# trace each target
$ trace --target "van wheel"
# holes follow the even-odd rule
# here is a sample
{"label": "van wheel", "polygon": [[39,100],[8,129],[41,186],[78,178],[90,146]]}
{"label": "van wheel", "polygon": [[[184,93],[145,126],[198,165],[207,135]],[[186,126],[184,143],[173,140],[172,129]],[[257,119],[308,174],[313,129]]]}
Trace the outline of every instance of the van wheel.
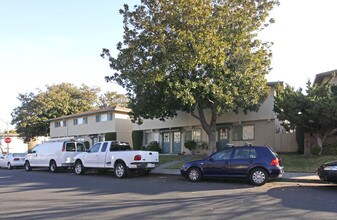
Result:
{"label": "van wheel", "polygon": [[12,168],[11,163],[8,163],[7,166],[8,170],[11,170]]}
{"label": "van wheel", "polygon": [[85,168],[82,163],[81,161],[76,161],[74,168],[74,170],[77,175],[81,175],[85,173]]}
{"label": "van wheel", "polygon": [[115,176],[118,178],[124,178],[127,174],[127,172],[125,164],[123,162],[119,162],[115,164],[114,170]]}
{"label": "van wheel", "polygon": [[29,162],[30,161],[26,161],[24,165],[25,170],[27,171],[31,171],[32,169]]}
{"label": "van wheel", "polygon": [[261,186],[265,184],[268,180],[268,178],[269,178],[267,173],[264,169],[258,168],[256,168],[252,170],[250,174],[250,182],[254,185]]}
{"label": "van wheel", "polygon": [[51,161],[50,163],[49,170],[53,173],[57,172],[57,166],[55,161]]}

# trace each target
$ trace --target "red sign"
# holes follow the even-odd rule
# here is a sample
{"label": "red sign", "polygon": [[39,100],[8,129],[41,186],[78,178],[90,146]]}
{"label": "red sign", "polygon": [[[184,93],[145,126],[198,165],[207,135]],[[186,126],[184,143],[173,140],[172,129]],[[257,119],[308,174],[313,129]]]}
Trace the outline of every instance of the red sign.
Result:
{"label": "red sign", "polygon": [[4,138],[5,143],[9,144],[11,142],[11,138],[9,137],[5,137],[7,138]]}

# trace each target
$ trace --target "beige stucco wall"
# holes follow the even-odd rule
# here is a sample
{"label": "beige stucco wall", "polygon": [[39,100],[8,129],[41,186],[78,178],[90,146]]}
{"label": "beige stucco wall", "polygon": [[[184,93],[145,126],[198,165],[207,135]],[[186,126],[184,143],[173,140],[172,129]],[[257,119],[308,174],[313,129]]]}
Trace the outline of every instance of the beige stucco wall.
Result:
{"label": "beige stucco wall", "polygon": [[[267,98],[262,104],[258,112],[249,112],[245,115],[242,111],[237,114],[233,113],[235,112],[230,112],[222,115],[217,118],[217,123],[229,123],[249,121],[270,120],[275,120],[276,116],[273,110],[274,102],[274,90],[270,90],[269,96]],[[143,130],[152,129],[169,128],[189,126],[195,126],[200,125],[200,121],[198,120],[190,114],[185,112],[178,112],[177,116],[171,119],[166,119],[165,122],[161,121],[158,119],[145,119],[141,125],[133,124],[133,130]],[[210,110],[206,110],[207,121],[209,121],[211,114]]]}
{"label": "beige stucco wall", "polygon": [[132,146],[132,122],[129,120],[117,118],[115,118],[115,123],[117,134],[117,140],[120,141],[125,141],[131,144]]}
{"label": "beige stucco wall", "polygon": [[52,138],[55,137],[74,136],[85,135],[101,133],[112,132],[116,132],[115,123],[114,119],[113,121],[96,122],[96,116],[94,115],[89,115],[91,116],[87,116],[88,122],[87,124],[81,124],[75,125],[73,124],[73,120],[74,118],[67,119],[67,126],[63,127],[55,127],[55,122],[52,122],[50,128],[50,135]]}

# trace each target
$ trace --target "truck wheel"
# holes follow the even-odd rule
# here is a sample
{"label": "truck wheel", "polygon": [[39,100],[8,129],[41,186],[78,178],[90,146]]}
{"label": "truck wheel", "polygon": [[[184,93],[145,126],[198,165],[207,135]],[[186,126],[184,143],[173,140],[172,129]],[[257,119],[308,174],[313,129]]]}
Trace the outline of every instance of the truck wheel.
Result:
{"label": "truck wheel", "polygon": [[57,166],[55,161],[51,161],[50,163],[49,170],[53,173],[57,172]]}
{"label": "truck wheel", "polygon": [[127,172],[125,164],[123,162],[119,162],[115,164],[114,170],[115,176],[118,178],[122,178],[126,176],[127,174]]}
{"label": "truck wheel", "polygon": [[77,175],[81,175],[85,173],[85,168],[82,163],[81,161],[76,161],[74,168],[74,170]]}
{"label": "truck wheel", "polygon": [[27,171],[31,171],[32,169],[29,162],[30,161],[26,161],[24,165],[25,170]]}

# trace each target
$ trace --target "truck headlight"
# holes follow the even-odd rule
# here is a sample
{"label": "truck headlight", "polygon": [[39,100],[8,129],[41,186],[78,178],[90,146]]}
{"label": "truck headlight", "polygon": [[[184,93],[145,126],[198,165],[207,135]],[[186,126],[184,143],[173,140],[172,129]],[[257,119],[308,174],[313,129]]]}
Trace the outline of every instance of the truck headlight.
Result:
{"label": "truck headlight", "polygon": [[71,157],[67,157],[66,159],[66,163],[71,163],[72,162],[72,158]]}

